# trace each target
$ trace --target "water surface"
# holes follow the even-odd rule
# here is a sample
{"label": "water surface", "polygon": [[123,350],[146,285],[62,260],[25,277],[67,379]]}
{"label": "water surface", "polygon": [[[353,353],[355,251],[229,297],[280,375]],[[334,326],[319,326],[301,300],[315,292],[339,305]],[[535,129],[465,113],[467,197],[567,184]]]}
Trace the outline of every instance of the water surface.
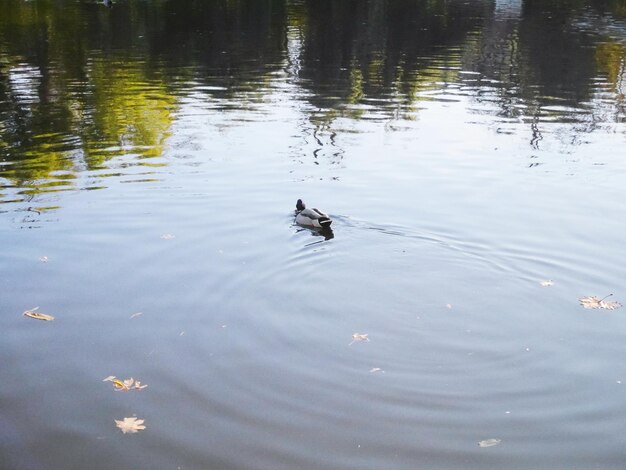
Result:
{"label": "water surface", "polygon": [[[7,0],[0,5],[0,353],[0,468],[38,469],[99,468],[358,468],[465,469],[621,468],[626,458],[626,310],[584,310],[576,299],[590,294],[626,302],[625,240],[626,162],[626,10],[622,2],[456,1],[117,1],[111,7],[87,1]],[[294,225],[293,209],[298,198],[331,213],[333,239]],[[115,392],[104,377],[135,377],[149,386],[141,392]],[[148,427],[135,435],[122,435],[113,420],[137,415]],[[42,323],[20,315],[36,305],[57,319]],[[496,447],[480,448],[479,440],[501,439]],[[352,342],[353,333],[369,334],[370,342]]]}

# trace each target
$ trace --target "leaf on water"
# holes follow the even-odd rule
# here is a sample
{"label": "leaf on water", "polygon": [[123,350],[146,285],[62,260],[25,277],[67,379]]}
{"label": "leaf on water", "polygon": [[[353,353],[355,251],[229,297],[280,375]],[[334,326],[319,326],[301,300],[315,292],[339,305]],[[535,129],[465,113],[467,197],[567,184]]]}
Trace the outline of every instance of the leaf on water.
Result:
{"label": "leaf on water", "polygon": [[124,434],[129,433],[135,433],[146,428],[143,424],[145,420],[141,419],[137,419],[136,417],[126,417],[122,420],[115,420],[117,426]]}
{"label": "leaf on water", "polygon": [[497,445],[501,443],[501,439],[491,438],[490,439],[482,440],[478,442],[479,447],[489,447]]}
{"label": "leaf on water", "polygon": [[354,333],[352,336],[352,342],[348,344],[351,345],[355,342],[359,341],[360,342],[369,342],[368,334]]}
{"label": "leaf on water", "polygon": [[126,386],[124,382],[119,379],[115,378],[112,381],[116,391],[124,390],[128,390],[130,389]]}
{"label": "leaf on water", "polygon": [[131,378],[123,381],[123,383],[126,388],[130,388],[133,384],[135,379]]}
{"label": "leaf on water", "polygon": [[582,306],[587,309],[603,309],[614,310],[623,306],[618,302],[609,302],[605,301],[606,298],[611,296],[614,294],[610,294],[600,299],[595,296],[591,296],[579,298],[579,301]]}
{"label": "leaf on water", "polygon": [[175,238],[175,235],[171,234],[162,234],[160,238],[164,240],[170,240]]}
{"label": "leaf on water", "polygon": [[540,284],[543,287],[549,287],[554,285],[554,282],[551,280],[543,280],[545,281],[541,281]]}
{"label": "leaf on water", "polygon": [[113,383],[115,391],[120,391],[141,390],[147,387],[147,385],[142,385],[140,381],[135,381],[132,377],[126,380],[122,380],[114,376],[110,376],[102,381],[110,381]]}
{"label": "leaf on water", "polygon": [[133,314],[128,318],[132,319],[139,316],[143,314],[142,312],[138,312]]}
{"label": "leaf on water", "polygon": [[37,307],[30,309],[23,312],[23,315],[34,319],[42,320],[47,321],[51,321],[55,319],[55,317],[51,315],[36,312],[39,308],[40,307]]}

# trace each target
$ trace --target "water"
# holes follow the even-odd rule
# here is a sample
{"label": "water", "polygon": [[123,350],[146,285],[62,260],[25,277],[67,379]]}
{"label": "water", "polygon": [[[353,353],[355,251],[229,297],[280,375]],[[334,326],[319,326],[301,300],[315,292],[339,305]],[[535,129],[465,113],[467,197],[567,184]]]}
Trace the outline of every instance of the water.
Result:
{"label": "water", "polygon": [[[5,0],[0,6],[0,358],[0,467],[9,469],[176,468],[427,468],[448,469],[622,468],[626,457],[626,369],[626,310],[583,310],[578,297],[609,294],[626,303],[624,254],[626,19],[623,2],[445,1],[329,1],[115,2],[112,7],[85,1]],[[334,220],[331,240],[293,224],[293,210],[299,198],[330,213]],[[107,376],[139,379],[149,387],[141,392],[115,392]],[[144,432],[122,435],[113,422],[132,415],[145,420]],[[44,323],[21,316],[35,305],[57,319]],[[479,440],[501,439],[496,447],[480,448]],[[350,342],[354,333],[368,334],[370,342]]]}

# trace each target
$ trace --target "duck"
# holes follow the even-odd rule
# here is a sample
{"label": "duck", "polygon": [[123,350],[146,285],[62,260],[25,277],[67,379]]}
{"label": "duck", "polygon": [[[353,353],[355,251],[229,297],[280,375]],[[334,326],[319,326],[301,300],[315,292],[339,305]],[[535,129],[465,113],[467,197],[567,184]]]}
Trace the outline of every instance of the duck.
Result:
{"label": "duck", "polygon": [[296,205],[296,217],[295,222],[300,225],[318,228],[330,228],[332,221],[328,215],[315,208],[311,209],[306,208],[304,202],[300,199],[298,199]]}

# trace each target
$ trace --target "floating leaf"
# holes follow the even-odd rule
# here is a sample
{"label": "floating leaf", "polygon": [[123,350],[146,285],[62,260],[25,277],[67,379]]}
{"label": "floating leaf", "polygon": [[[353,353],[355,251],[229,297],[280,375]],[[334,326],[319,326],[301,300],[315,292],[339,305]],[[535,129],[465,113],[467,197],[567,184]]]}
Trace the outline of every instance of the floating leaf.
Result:
{"label": "floating leaf", "polygon": [[549,287],[554,285],[554,282],[551,280],[543,280],[545,281],[541,281],[540,284],[543,287]]}
{"label": "floating leaf", "polygon": [[136,417],[126,417],[122,420],[115,420],[117,426],[124,434],[129,433],[135,433],[146,428],[143,424],[145,420],[141,419],[137,419]]}
{"label": "floating leaf", "polygon": [[51,315],[36,312],[39,308],[40,307],[37,307],[24,311],[22,315],[32,318],[40,320],[49,321],[51,321],[55,319],[55,317]]}
{"label": "floating leaf", "polygon": [[497,445],[501,443],[501,439],[491,438],[490,439],[482,440],[478,442],[479,447],[489,447]]}
{"label": "floating leaf", "polygon": [[587,309],[605,309],[614,310],[623,306],[618,302],[606,302],[605,299],[614,294],[610,294],[600,299],[594,296],[583,297],[579,299],[580,304]]}
{"label": "floating leaf", "polygon": [[352,341],[350,344],[350,345],[357,341],[362,342],[369,342],[368,334],[354,333],[352,336]]}
{"label": "floating leaf", "polygon": [[119,379],[114,376],[110,376],[102,381],[111,381],[113,384],[116,391],[120,391],[141,390],[147,387],[147,385],[141,385],[141,381],[135,381],[132,377],[128,379],[124,380]]}
{"label": "floating leaf", "polygon": [[112,380],[112,381],[117,391],[124,390],[126,391],[129,390],[129,389],[125,383],[119,379],[116,378]]}

